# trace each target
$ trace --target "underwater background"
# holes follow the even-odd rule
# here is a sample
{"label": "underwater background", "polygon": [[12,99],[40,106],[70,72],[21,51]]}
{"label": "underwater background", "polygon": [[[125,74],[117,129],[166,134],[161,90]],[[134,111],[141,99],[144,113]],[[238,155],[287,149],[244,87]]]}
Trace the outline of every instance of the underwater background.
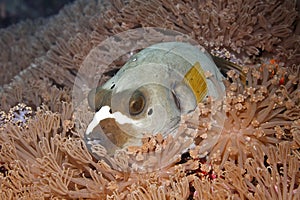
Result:
{"label": "underwater background", "polygon": [[[0,102],[0,199],[198,199],[300,199],[300,44],[299,1],[265,0],[231,0],[201,1],[155,0],[148,1],[130,0],[122,1],[92,0],[88,1],[82,0],[73,1],[56,12],[62,5],[63,1],[51,1],[52,7],[48,7],[50,1],[26,1],[26,5],[16,0],[0,2]],[[198,144],[208,135],[213,134],[216,129],[209,123],[212,118],[217,124],[221,118],[213,111],[211,102],[200,103],[195,111],[180,124],[181,129],[194,137],[195,147],[180,155],[178,159],[172,160],[178,146],[185,143],[171,137],[163,138],[157,135],[144,140],[143,146],[132,150],[131,154],[122,151],[110,157],[104,147],[99,147],[98,151],[105,159],[97,160],[89,153],[82,139],[83,134],[93,114],[92,110],[88,112],[81,108],[87,105],[86,98],[82,98],[82,104],[74,104],[72,93],[75,87],[83,88],[82,96],[87,95],[89,85],[96,79],[87,69],[85,78],[91,81],[87,86],[75,85],[77,73],[92,50],[107,38],[135,28],[157,27],[180,32],[189,36],[210,52],[221,57],[236,60],[243,66],[243,71],[246,75],[246,85],[239,75],[231,71],[226,82],[226,99],[222,103],[226,108],[221,120],[225,120],[219,139],[206,156],[200,155]],[[162,167],[157,171],[146,173],[138,173],[119,169],[128,169],[133,158],[144,159],[141,154],[145,152],[155,155],[155,151],[159,146],[171,154],[164,154],[164,160],[173,162],[166,164],[160,163]],[[117,70],[127,61],[132,51],[107,67],[99,69],[102,75],[99,84],[103,84],[113,75],[112,71]],[[147,41],[160,41],[161,32],[153,32]],[[91,71],[99,65],[90,60]],[[106,63],[108,57],[102,56],[101,62]],[[139,39],[139,35],[129,35],[128,37]],[[46,18],[31,19],[42,15]],[[26,9],[17,10],[19,6]]]}
{"label": "underwater background", "polygon": [[26,20],[30,20],[42,17],[48,17],[51,15],[57,14],[58,12],[65,4],[73,2],[75,0],[62,0],[58,1],[40,0],[35,1],[27,0],[29,1],[15,0],[1,0],[0,3],[0,28],[4,28],[16,23]]}

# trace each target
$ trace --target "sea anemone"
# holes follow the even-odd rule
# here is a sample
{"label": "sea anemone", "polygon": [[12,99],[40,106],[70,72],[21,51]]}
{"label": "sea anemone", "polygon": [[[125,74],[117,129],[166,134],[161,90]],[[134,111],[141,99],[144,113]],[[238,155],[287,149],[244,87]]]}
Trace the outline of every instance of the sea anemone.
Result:
{"label": "sea anemone", "polygon": [[[0,191],[1,199],[12,199],[16,198],[33,199],[55,198],[60,199],[84,198],[91,199],[258,199],[299,199],[300,131],[300,83],[299,52],[300,46],[298,14],[296,8],[296,1],[199,1],[123,1],[103,2],[79,0],[64,9],[56,16],[45,21],[25,22],[1,31],[0,48],[4,53],[0,56],[1,69],[2,84],[0,97],[1,101],[0,126]],[[235,71],[228,71],[226,83],[226,98],[221,100],[218,108],[223,111],[214,110],[212,104],[213,100],[201,103],[193,114],[182,117],[181,127],[194,137],[196,145],[180,156],[164,165],[157,171],[142,173],[115,170],[114,166],[126,166],[129,156],[122,151],[114,155],[109,164],[106,160],[95,160],[88,151],[81,137],[90,113],[79,112],[75,116],[71,95],[75,77],[84,60],[91,50],[108,37],[130,28],[156,26],[181,32],[188,35],[210,51],[216,48],[225,48],[233,55],[228,58],[237,58],[243,66],[243,73],[247,74],[245,80]],[[32,111],[21,124],[15,123],[9,115],[15,112],[14,107],[20,102]],[[177,146],[172,137],[161,139],[158,135],[153,139],[144,140],[146,147],[150,143],[156,145],[164,143],[169,145],[170,151]],[[201,143],[208,142],[206,135],[219,135],[205,154],[201,150]],[[110,73],[105,73],[112,69],[117,69],[123,64],[121,60],[102,70],[102,82],[108,78]],[[155,41],[161,33],[157,32],[152,35]],[[106,155],[106,150],[100,147],[98,152]],[[10,83],[5,85],[15,75]]]}
{"label": "sea anemone", "polygon": [[[217,143],[210,153],[210,159],[214,162],[221,163],[220,168],[228,160],[236,160],[241,166],[250,155],[249,148],[255,146],[267,147],[271,145],[276,145],[283,141],[293,141],[292,128],[299,118],[300,101],[299,94],[299,76],[300,78],[299,68],[281,67],[275,60],[270,60],[256,66],[250,66],[243,69],[247,76],[246,82],[244,85],[235,71],[229,71],[228,76],[233,82],[227,81],[226,99],[224,101],[224,108],[226,111],[226,119],[215,118],[223,120],[218,123],[225,123]],[[204,126],[199,128],[200,133],[210,134],[211,130]],[[199,119],[200,123],[206,120],[207,114],[200,115]]]}

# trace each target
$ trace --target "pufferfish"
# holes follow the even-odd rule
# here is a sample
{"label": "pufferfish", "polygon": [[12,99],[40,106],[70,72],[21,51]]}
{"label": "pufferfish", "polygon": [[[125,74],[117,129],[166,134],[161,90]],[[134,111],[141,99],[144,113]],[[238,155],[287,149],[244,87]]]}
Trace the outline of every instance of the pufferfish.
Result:
{"label": "pufferfish", "polygon": [[[178,42],[167,42],[156,44],[142,50],[130,58],[128,62],[109,80],[105,84],[90,91],[88,98],[89,104],[96,112],[94,118],[89,125],[86,131],[84,138],[88,149],[93,152],[93,147],[99,144],[105,147],[110,155],[120,148],[125,148],[132,145],[136,146],[141,144],[141,139],[147,134],[153,134],[160,133],[164,136],[169,133],[175,130],[179,123],[182,114],[186,114],[194,110],[199,102],[203,101],[207,96],[217,97],[222,93],[224,93],[225,87],[222,81],[224,77],[214,62],[210,54],[203,49],[192,45],[188,43]],[[208,72],[216,78],[217,82],[214,82],[205,75]],[[217,83],[219,87],[215,87]]]}

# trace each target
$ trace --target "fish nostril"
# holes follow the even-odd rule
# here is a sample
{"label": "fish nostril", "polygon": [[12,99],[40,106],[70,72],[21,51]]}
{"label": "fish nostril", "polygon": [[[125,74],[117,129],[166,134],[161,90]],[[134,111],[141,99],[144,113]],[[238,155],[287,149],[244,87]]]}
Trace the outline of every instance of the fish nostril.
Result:
{"label": "fish nostril", "polygon": [[152,107],[150,110],[149,108],[148,115],[152,115],[153,111]]}

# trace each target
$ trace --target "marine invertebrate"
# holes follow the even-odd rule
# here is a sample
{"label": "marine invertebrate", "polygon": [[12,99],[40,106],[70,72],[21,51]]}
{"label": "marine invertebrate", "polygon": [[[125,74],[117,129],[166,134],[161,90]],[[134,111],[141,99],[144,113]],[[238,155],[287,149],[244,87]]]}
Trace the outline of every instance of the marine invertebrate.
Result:
{"label": "marine invertebrate", "polygon": [[2,129],[5,124],[6,124],[7,120],[7,114],[3,111],[1,111],[0,114],[0,126]]}
{"label": "marine invertebrate", "polygon": [[271,147],[264,148],[260,146],[257,148],[250,148],[249,151],[251,151],[254,156],[253,158],[248,158],[242,167],[232,162],[226,162],[224,167],[225,167],[224,173],[221,174],[222,178],[220,178],[215,182],[200,181],[198,178],[194,178],[193,183],[196,193],[194,196],[195,199],[225,199],[230,197],[252,199],[268,199],[272,198],[293,199],[299,198],[299,181],[295,181],[299,178],[299,157],[293,153],[290,142],[287,141],[279,144],[279,148]]}
{"label": "marine invertebrate", "polygon": [[[299,157],[293,153],[289,142],[283,142],[278,145],[278,148],[272,147],[264,149],[261,146],[256,149],[252,149],[254,158],[250,158],[246,160],[244,167],[246,171],[239,170],[241,174],[231,171],[232,168],[238,170],[238,168],[230,163],[226,166],[228,178],[232,181],[232,185],[236,186],[235,190],[239,193],[246,191],[242,187],[248,187],[248,194],[244,194],[247,198],[252,199],[256,199],[258,196],[262,199],[278,198],[287,199],[295,199],[299,198],[300,193],[299,192],[300,188],[299,183],[297,180],[299,177]],[[240,180],[244,176],[245,180],[243,184],[236,184],[233,182],[243,182]],[[231,187],[228,183],[227,187]]]}
{"label": "marine invertebrate", "polygon": [[17,126],[22,128],[26,128],[28,120],[33,117],[33,112],[31,107],[27,106],[23,103],[20,103],[10,109],[9,110],[7,114],[3,109],[0,113],[0,126],[3,130],[5,127],[5,126],[7,123],[11,123]]}
{"label": "marine invertebrate", "polygon": [[[145,2],[135,1],[123,2],[115,1],[101,14],[95,10],[94,1],[84,7],[79,1],[60,15],[56,28],[73,16],[75,20],[65,32],[67,36],[60,39],[50,37],[51,41],[42,55],[34,61],[28,60],[32,64],[9,84],[1,88],[1,110],[7,111],[19,102],[23,102],[33,108],[36,117],[28,121],[28,129],[24,130],[11,123],[7,123],[5,129],[1,129],[1,138],[0,160],[3,172],[0,176],[0,191],[2,199],[23,197],[28,199],[39,198],[100,198],[123,199],[127,197],[146,198],[185,198],[191,195],[195,198],[203,199],[250,198],[265,194],[261,199],[267,199],[281,194],[282,198],[298,198],[299,183],[298,174],[292,175],[299,164],[299,76],[294,76],[299,73],[299,36],[295,28],[297,24],[296,17],[295,1],[244,1],[242,7],[240,1],[203,1],[199,3],[188,1],[169,1]],[[73,117],[70,93],[76,73],[89,50],[114,33],[131,28],[156,25],[188,33],[205,47],[224,46],[230,51],[241,52],[236,56],[251,68],[248,77],[249,84],[245,89],[233,73],[232,82],[227,85],[228,101],[223,103],[228,106],[227,114],[229,122],[223,135],[224,143],[220,140],[208,158],[213,161],[210,166],[217,176],[213,181],[201,178],[195,173],[189,174],[200,167],[197,147],[190,151],[191,158],[182,163],[176,158],[158,172],[142,174],[127,174],[110,168],[105,161],[95,162],[87,150],[80,137],[87,125],[78,118]],[[209,104],[200,104],[203,126],[199,128],[199,143],[205,138],[205,132],[210,130],[206,123],[204,118],[211,114]],[[270,63],[266,57],[271,54],[277,60],[285,62],[283,66]],[[127,157],[121,153],[115,156],[116,164],[123,165]],[[257,63],[245,55],[259,53],[263,59]],[[251,127],[257,134],[235,131],[245,127]],[[16,56],[15,62],[24,63],[24,57]],[[6,57],[3,62],[10,66],[11,58]],[[11,38],[16,30],[7,31]],[[75,34],[68,38],[68,30]],[[36,37],[44,41],[38,31]],[[192,122],[187,121],[186,126],[193,126]],[[74,16],[87,16],[81,20]],[[11,40],[0,37],[9,44]],[[82,113],[82,118],[86,117],[89,113]],[[177,143],[171,143],[170,147],[176,147]],[[262,87],[262,83],[267,83],[266,89]],[[9,49],[6,44],[0,49]],[[55,28],[48,32],[57,33]],[[33,52],[29,51],[29,55],[36,56]],[[259,135],[261,129],[265,135]],[[160,33],[153,33],[154,38]],[[86,23],[87,19],[94,23]],[[278,181],[286,183],[286,187]],[[73,123],[80,126],[72,127]],[[97,8],[103,8],[99,3]],[[234,125],[233,122],[243,122]],[[159,138],[154,140],[159,144]],[[104,149],[98,149],[105,154]],[[232,127],[234,132],[229,134]],[[261,171],[266,172],[262,177]],[[23,65],[22,69],[30,65]],[[237,137],[231,139],[237,133]],[[253,149],[251,144],[257,148]]]}
{"label": "marine invertebrate", "polygon": [[[279,149],[272,147],[265,148],[258,146],[250,150],[255,157],[246,160],[242,167],[231,162],[226,162],[224,171],[218,171],[218,165],[213,165],[212,169],[216,171],[218,178],[211,181],[196,174],[198,167],[205,167],[196,159],[190,159],[180,164],[175,163],[162,171],[148,174],[131,174],[127,175],[113,170],[102,162],[94,162],[86,149],[82,148],[83,142],[78,138],[65,138],[59,135],[50,136],[59,132],[52,127],[59,127],[60,119],[59,115],[40,110],[37,114],[39,121],[30,122],[28,132],[16,132],[8,131],[9,135],[15,138],[19,135],[14,143],[16,148],[10,149],[10,140],[2,141],[1,160],[11,164],[6,166],[8,170],[6,176],[1,178],[1,192],[2,198],[9,197],[4,195],[22,196],[29,198],[40,198],[50,196],[77,198],[128,198],[132,197],[151,199],[155,197],[159,198],[174,197],[185,199],[192,194],[195,199],[222,199],[234,196],[238,193],[240,197],[255,198],[258,194],[262,199],[261,192],[265,194],[267,200],[269,194],[275,197],[281,190],[283,196],[296,198],[299,183],[296,179],[300,161],[296,154],[292,154],[290,143],[283,143]],[[35,138],[31,138],[30,152],[22,147],[22,139],[21,135],[29,133],[41,125],[45,128],[38,130],[40,142],[34,143]],[[274,183],[272,177],[286,178],[287,185],[281,185],[280,179]],[[272,183],[272,189],[269,190],[268,182]],[[277,165],[281,165],[283,163],[282,168],[278,171]],[[94,170],[88,167],[88,163],[93,166]],[[260,173],[259,169],[266,171],[266,173]],[[36,177],[40,177],[40,181],[36,182]],[[256,173],[264,174],[263,178]],[[41,130],[50,130],[45,133]],[[248,170],[245,175],[244,168]],[[265,158],[269,158],[266,164]]]}
{"label": "marine invertebrate", "polygon": [[[224,122],[224,126],[221,132],[219,140],[210,153],[210,159],[215,162],[220,163],[221,168],[226,160],[235,160],[241,165],[244,163],[250,152],[247,150],[252,146],[266,146],[275,145],[282,141],[290,141],[294,139],[291,131],[296,119],[300,117],[297,113],[299,109],[299,68],[295,72],[290,68],[285,68],[276,62],[270,60],[258,66],[246,67],[244,69],[247,73],[247,85],[242,84],[238,74],[234,71],[228,71],[228,77],[235,81],[227,83],[226,99],[224,103],[224,107],[226,114],[226,118]],[[211,111],[201,113],[199,119],[200,123],[199,132],[199,137],[203,134],[209,134],[216,130],[209,128],[210,124]],[[216,120],[221,119],[216,117]]]}
{"label": "marine invertebrate", "polygon": [[7,120],[21,127],[22,127],[26,126],[27,122],[32,116],[32,108],[25,105],[25,104],[20,103],[10,109],[7,115]]}
{"label": "marine invertebrate", "polygon": [[[0,58],[1,67],[5,74],[1,73],[0,85],[7,84],[21,71],[31,66],[35,58],[44,56],[53,46],[59,40],[68,40],[68,38],[75,36],[78,32],[77,30],[81,29],[80,33],[84,32],[83,29],[88,29],[89,27],[87,22],[89,19],[98,15],[108,6],[108,2],[102,1],[100,4],[94,1],[87,5],[86,6],[84,1],[79,1],[71,5],[61,9],[60,13],[53,17],[46,19],[38,19],[33,21],[29,20],[21,22],[5,29],[0,29],[0,35],[1,39],[0,44],[0,48],[2,51]],[[65,29],[59,28],[64,25]]]}

